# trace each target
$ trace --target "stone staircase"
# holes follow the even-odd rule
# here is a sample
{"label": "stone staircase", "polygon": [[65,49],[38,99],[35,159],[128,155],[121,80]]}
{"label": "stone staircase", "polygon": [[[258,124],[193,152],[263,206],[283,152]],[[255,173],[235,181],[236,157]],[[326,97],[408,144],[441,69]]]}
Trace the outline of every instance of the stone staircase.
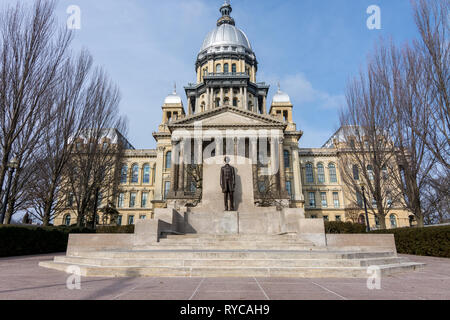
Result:
{"label": "stone staircase", "polygon": [[363,278],[368,277],[367,266],[378,266],[384,275],[419,269],[424,265],[410,262],[397,256],[395,252],[387,250],[373,250],[367,251],[353,247],[343,248],[317,247],[293,234],[279,235],[188,235],[168,236],[157,243],[136,247],[131,250],[78,251],[67,256],[58,256],[52,261],[41,262],[40,266],[66,272],[68,266],[79,266],[83,276],[109,277],[274,277],[315,278],[319,277],[334,278],[356,277]]}

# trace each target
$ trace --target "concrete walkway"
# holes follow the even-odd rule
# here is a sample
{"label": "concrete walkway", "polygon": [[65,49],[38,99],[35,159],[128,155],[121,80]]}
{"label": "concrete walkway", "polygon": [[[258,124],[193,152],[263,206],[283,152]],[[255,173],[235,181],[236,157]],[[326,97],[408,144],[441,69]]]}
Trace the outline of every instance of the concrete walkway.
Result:
{"label": "concrete walkway", "polygon": [[422,262],[428,264],[423,271],[407,273],[383,278],[381,284],[381,290],[368,290],[365,279],[328,279],[246,278],[232,279],[220,278],[214,279],[190,278],[81,278],[81,290],[69,290],[66,286],[67,274],[38,267],[38,262],[53,259],[54,255],[47,255],[6,258],[0,259],[0,300],[18,299],[35,300],[85,300],[100,299],[104,300],[115,299],[137,300],[141,299],[150,300],[293,300],[340,300],[349,299],[426,300],[431,299],[450,300],[450,259],[412,256],[404,256],[415,262]]}

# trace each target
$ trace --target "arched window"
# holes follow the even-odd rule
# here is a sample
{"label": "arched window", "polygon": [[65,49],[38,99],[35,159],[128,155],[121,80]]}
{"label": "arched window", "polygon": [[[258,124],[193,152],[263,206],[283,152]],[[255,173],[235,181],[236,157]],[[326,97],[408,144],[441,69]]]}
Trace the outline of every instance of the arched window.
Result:
{"label": "arched window", "polygon": [[337,183],[337,179],[336,166],[334,163],[330,163],[328,167],[329,171],[329,175],[330,183]]}
{"label": "arched window", "polygon": [[224,65],[224,73],[228,73],[229,71],[229,65],[230,64],[226,63]]}
{"label": "arched window", "polygon": [[290,168],[290,152],[288,150],[284,150],[284,162],[285,168]]}
{"label": "arched window", "polygon": [[127,183],[128,167],[127,165],[123,165],[122,167],[121,174],[121,184],[125,184]]}
{"label": "arched window", "polygon": [[236,71],[237,69],[236,68],[236,64],[232,64],[232,72],[234,73],[238,72]]}
{"label": "arched window", "polygon": [[373,166],[369,165],[368,164],[367,168],[369,179],[370,180],[374,180],[374,175]]}
{"label": "arched window", "polygon": [[383,179],[387,179],[388,177],[388,171],[386,166],[383,166],[382,169],[382,173]]}
{"label": "arched window", "polygon": [[318,170],[318,182],[321,183],[325,183],[325,174],[324,165],[321,163],[320,162],[317,166]]}
{"label": "arched window", "polygon": [[216,73],[221,73],[221,64],[218,64],[216,67]]}
{"label": "arched window", "polygon": [[313,167],[311,163],[307,163],[309,164],[306,164],[306,182],[309,183],[314,183],[314,178]]}
{"label": "arched window", "polygon": [[64,223],[66,226],[70,226],[71,224],[71,215],[69,214],[67,215],[66,215],[64,219]]}
{"label": "arched window", "polygon": [[150,166],[149,164],[145,164],[143,170],[143,183],[145,184],[149,184],[150,182]]}
{"label": "arched window", "polygon": [[131,183],[138,183],[139,179],[139,167],[136,163],[134,166],[133,164],[132,171],[132,176]]}
{"label": "arched window", "polygon": [[233,106],[236,107],[238,106],[238,99],[237,98],[233,98]]}
{"label": "arched window", "polygon": [[366,220],[364,215],[362,214],[361,214],[358,219],[358,223],[364,225],[366,225]]}
{"label": "arched window", "polygon": [[359,169],[357,165],[353,165],[353,176],[354,180],[358,180],[360,179],[359,174]]}
{"label": "arched window", "polygon": [[167,169],[171,169],[171,160],[172,152],[170,151],[166,153],[165,168]]}
{"label": "arched window", "polygon": [[397,220],[395,215],[393,214],[391,214],[390,217],[390,223],[392,228],[397,228]]}

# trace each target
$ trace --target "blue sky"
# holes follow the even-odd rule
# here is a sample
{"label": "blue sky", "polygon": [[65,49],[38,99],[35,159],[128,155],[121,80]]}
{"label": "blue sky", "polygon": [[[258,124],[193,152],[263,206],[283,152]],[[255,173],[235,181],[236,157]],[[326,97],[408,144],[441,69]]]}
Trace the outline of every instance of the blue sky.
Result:
{"label": "blue sky", "polygon": [[[259,62],[258,82],[265,81],[271,85],[269,101],[275,92],[277,81],[281,82],[282,90],[289,94],[294,105],[294,119],[304,135],[300,142],[300,147],[319,147],[337,130],[339,109],[345,105],[345,86],[349,78],[355,75],[362,66],[379,37],[391,37],[395,42],[400,44],[417,36],[409,0],[232,0],[233,12],[237,27],[241,28],[249,38]],[[81,29],[76,31],[74,49],[87,48],[93,55],[96,63],[105,68],[122,93],[121,112],[127,115],[129,126],[128,139],[137,148],[155,148],[155,142],[152,135],[161,121],[161,106],[166,95],[172,92],[175,80],[186,107],[186,100],[182,87],[190,82],[195,82],[195,59],[205,36],[213,28],[220,14],[218,10],[224,0],[59,0],[57,14],[64,26],[68,15],[66,11],[69,5],[78,5],[81,10]],[[366,12],[369,5],[377,5],[381,8],[382,30],[369,30],[365,23],[369,16]],[[2,0],[3,3],[13,3],[17,0]]]}

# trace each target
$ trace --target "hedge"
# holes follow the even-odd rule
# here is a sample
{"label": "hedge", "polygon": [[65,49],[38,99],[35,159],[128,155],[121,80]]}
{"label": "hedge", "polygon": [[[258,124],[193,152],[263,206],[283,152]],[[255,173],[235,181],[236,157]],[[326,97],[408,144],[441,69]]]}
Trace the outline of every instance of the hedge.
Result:
{"label": "hedge", "polygon": [[398,253],[405,254],[450,258],[450,226],[442,226],[440,227],[418,228],[410,228],[372,231],[372,233],[385,234],[394,234]]}
{"label": "hedge", "polygon": [[366,229],[365,225],[350,223],[352,222],[336,222],[326,221],[325,224],[325,232],[328,234],[355,234],[366,233]]}
{"label": "hedge", "polygon": [[43,227],[33,226],[11,225],[0,225],[0,257],[5,257],[25,255],[48,254],[46,253],[64,252],[67,248],[69,233],[134,233],[134,226],[106,227],[99,227],[96,231],[86,228],[81,228],[73,226],[69,227],[62,226],[58,227]]}

